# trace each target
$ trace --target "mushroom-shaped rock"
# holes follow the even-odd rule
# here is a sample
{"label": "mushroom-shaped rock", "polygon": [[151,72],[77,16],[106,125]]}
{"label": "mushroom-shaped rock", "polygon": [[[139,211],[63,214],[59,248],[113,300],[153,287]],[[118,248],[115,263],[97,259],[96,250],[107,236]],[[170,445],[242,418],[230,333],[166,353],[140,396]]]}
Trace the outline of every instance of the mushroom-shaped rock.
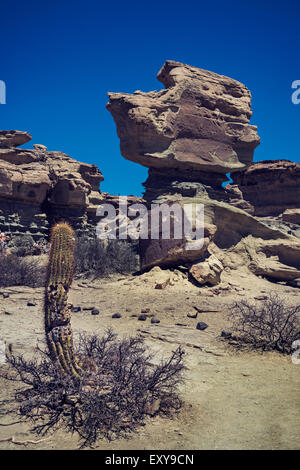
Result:
{"label": "mushroom-shaped rock", "polygon": [[255,126],[249,124],[251,113],[251,93],[244,85],[233,79],[208,71],[173,61],[166,61],[156,77],[165,85],[166,89],[147,93],[138,91],[133,94],[117,93],[109,93],[109,101],[107,107],[116,122],[122,155],[127,159],[151,168],[191,169],[223,174],[243,169],[252,163],[254,150],[260,142]]}

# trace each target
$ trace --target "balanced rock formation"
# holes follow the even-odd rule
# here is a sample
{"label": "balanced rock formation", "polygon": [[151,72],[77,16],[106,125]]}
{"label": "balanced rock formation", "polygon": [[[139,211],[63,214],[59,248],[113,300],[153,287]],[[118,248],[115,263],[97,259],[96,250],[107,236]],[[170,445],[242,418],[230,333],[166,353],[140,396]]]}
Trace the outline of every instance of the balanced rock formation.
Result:
{"label": "balanced rock formation", "polygon": [[[245,200],[237,207],[232,202],[232,193],[221,186],[227,178],[225,174],[244,170],[251,165],[254,150],[259,143],[256,126],[249,125],[251,98],[250,92],[245,86],[230,78],[173,61],[167,61],[158,74],[158,78],[165,86],[167,90],[145,93],[139,91],[132,94],[110,93],[107,107],[116,122],[122,155],[127,159],[141,164],[149,168],[149,175],[146,182],[144,198],[150,210],[150,222],[157,204],[179,204],[182,209],[189,205],[202,205],[204,212],[202,239],[190,240],[184,232],[181,237],[164,238],[159,228],[159,237],[154,238],[150,235],[140,241],[141,266],[143,270],[156,266],[174,266],[184,263],[190,267],[190,274],[201,283],[215,284],[222,278],[222,269],[246,269],[258,275],[264,275],[275,280],[291,280],[299,277],[300,263],[300,243],[298,239],[279,229],[272,228],[251,214],[251,210],[246,211],[251,203]],[[171,215],[171,225],[177,222]]]}
{"label": "balanced rock formation", "polygon": [[[18,235],[28,232],[36,239],[48,236],[48,226],[61,219],[67,219],[80,232],[95,228],[95,221],[96,211],[94,204],[102,199],[98,184],[104,179],[99,169],[94,165],[79,162],[59,151],[47,151],[46,146],[35,144],[33,149],[19,149],[18,146],[27,143],[31,138],[30,133],[18,131],[0,131],[0,230],[9,234]],[[93,203],[89,201],[93,198]]]}
{"label": "balanced rock formation", "polygon": [[167,90],[145,93],[137,90],[133,95],[121,93],[109,93],[109,102],[106,107],[111,113],[116,123],[122,154],[125,158],[151,168],[177,169],[224,174],[244,168],[252,162],[254,150],[259,143],[256,126],[249,125],[251,114],[251,96],[249,90],[242,84],[228,77],[173,61],[167,61],[156,76],[165,86]]}

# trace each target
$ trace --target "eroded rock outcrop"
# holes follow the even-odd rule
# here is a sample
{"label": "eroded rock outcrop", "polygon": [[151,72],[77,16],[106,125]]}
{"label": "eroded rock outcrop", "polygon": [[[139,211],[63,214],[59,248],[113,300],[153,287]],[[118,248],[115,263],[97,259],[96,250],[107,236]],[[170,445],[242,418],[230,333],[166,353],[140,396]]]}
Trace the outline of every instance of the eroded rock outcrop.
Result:
{"label": "eroded rock outcrop", "polygon": [[246,169],[232,174],[233,183],[227,185],[226,190],[230,198],[230,203],[245,210],[253,215],[261,217],[266,216],[278,216],[282,214],[287,210],[296,209],[300,210],[300,163],[284,160],[267,160],[254,163]]}
{"label": "eroded rock outcrop", "polygon": [[90,197],[101,199],[101,194],[99,190],[99,184],[104,179],[99,169],[94,165],[79,162],[59,151],[47,151],[46,146],[35,144],[33,149],[20,149],[16,147],[26,143],[31,139],[30,133],[18,131],[0,131],[0,230],[10,234],[18,235],[28,231],[37,239],[47,235],[49,225],[58,220],[67,219],[79,232],[87,230],[95,224],[94,220],[90,221],[96,214],[96,208],[92,207],[90,211],[87,209],[94,205],[90,202]]}
{"label": "eroded rock outcrop", "polygon": [[0,148],[5,148],[7,149],[13,147],[17,147],[21,145],[25,144],[31,140],[31,135],[27,132],[20,131],[16,130],[2,130],[4,131],[0,131]]}
{"label": "eroded rock outcrop", "polygon": [[[259,141],[255,126],[248,125],[251,114],[251,95],[245,86],[227,77],[168,60],[158,74],[158,79],[166,86],[166,90],[147,93],[138,91],[133,94],[109,93],[108,109],[116,122],[122,155],[127,159],[137,162],[149,168],[144,197],[150,209],[151,219],[154,205],[165,203],[170,206],[175,203],[183,207],[190,204],[198,204],[204,206],[204,227],[202,240],[196,240],[193,247],[187,237],[163,239],[162,232],[157,239],[149,238],[140,241],[141,267],[145,269],[155,266],[175,266],[181,264],[189,265],[191,275],[195,275],[201,284],[219,282],[222,276],[222,269],[236,269],[248,267],[253,273],[277,280],[291,280],[299,277],[300,261],[300,247],[298,239],[275,227],[271,227],[253,215],[251,201],[241,196],[242,189],[237,185],[226,191],[221,185],[226,179],[225,173],[240,175],[252,163],[253,153]],[[214,260],[215,272],[208,260]],[[239,204],[232,204],[234,198],[239,199]],[[283,206],[289,201],[283,200]]]}
{"label": "eroded rock outcrop", "polygon": [[223,174],[244,168],[252,162],[254,150],[259,143],[256,126],[249,125],[251,114],[251,96],[249,90],[242,84],[228,77],[173,61],[167,61],[156,76],[165,86],[167,90],[145,93],[137,90],[134,94],[110,93],[107,108],[111,113],[116,123],[122,154],[125,158],[151,168],[194,170],[198,172],[208,171],[212,173]]}
{"label": "eroded rock outcrop", "polygon": [[[292,209],[286,209],[281,215],[282,221],[290,223],[295,224],[300,226],[300,208],[296,208]],[[299,204],[300,206],[300,201]]]}

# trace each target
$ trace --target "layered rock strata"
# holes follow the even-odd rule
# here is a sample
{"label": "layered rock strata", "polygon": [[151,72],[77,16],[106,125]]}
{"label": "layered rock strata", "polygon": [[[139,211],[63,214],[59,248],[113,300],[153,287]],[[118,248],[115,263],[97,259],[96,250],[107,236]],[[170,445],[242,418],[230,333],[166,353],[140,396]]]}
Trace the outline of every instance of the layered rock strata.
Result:
{"label": "layered rock strata", "polygon": [[[267,160],[254,163],[246,169],[232,174],[232,183],[225,186],[230,199],[230,203],[245,210],[253,215],[261,217],[275,216],[279,216],[287,210],[300,209],[300,163],[293,162],[288,160]],[[297,223],[300,217],[290,218]]]}
{"label": "layered rock strata", "polygon": [[159,72],[157,77],[167,89],[156,92],[144,93],[138,90],[134,94],[116,93],[109,93],[109,102],[106,107],[111,113],[116,123],[122,154],[125,158],[150,168],[183,169],[223,174],[244,168],[252,162],[254,150],[259,143],[256,127],[249,124],[251,113],[251,94],[244,85],[228,77],[173,61],[167,61]]}
{"label": "layered rock strata", "polygon": [[31,138],[30,133],[18,131],[0,131],[0,230],[10,235],[20,235],[26,232],[31,234],[35,240],[48,236],[49,226],[59,220],[68,220],[76,228],[79,235],[95,229],[95,220],[96,213],[95,202],[101,200],[99,185],[103,178],[99,169],[94,165],[78,162],[60,151],[48,151],[45,146],[36,144],[33,149],[22,149],[17,146],[27,143]]}

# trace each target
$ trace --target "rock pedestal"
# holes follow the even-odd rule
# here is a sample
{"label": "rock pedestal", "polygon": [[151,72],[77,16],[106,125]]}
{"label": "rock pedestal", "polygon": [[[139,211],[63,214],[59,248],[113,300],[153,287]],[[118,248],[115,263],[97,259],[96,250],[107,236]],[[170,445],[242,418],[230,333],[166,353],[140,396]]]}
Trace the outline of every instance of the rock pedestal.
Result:
{"label": "rock pedestal", "polygon": [[268,160],[255,163],[245,170],[232,174],[233,183],[226,186],[226,190],[230,199],[230,203],[245,210],[253,215],[261,217],[266,216],[279,216],[287,210],[300,209],[300,163],[293,162],[288,160]]}

